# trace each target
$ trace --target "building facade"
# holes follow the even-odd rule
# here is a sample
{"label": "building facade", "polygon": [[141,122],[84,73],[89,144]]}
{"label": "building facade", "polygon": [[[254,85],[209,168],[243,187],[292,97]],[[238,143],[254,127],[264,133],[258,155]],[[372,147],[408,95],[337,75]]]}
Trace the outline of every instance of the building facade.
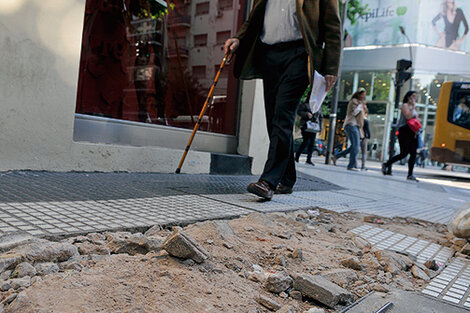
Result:
{"label": "building facade", "polygon": [[[422,135],[425,145],[431,146],[434,133],[434,119],[442,83],[446,81],[470,81],[470,39],[466,38],[469,30],[466,18],[470,16],[470,2],[463,0],[455,0],[455,6],[447,6],[447,0],[419,0],[415,1],[397,0],[390,1],[372,0],[361,0],[362,5],[367,6],[366,13],[358,17],[356,24],[346,23],[345,45],[340,93],[340,115],[341,105],[345,106],[351,95],[361,86],[368,91],[367,97],[372,137],[369,143],[369,158],[376,160],[388,159],[389,142],[393,118],[400,114],[395,108],[395,84],[396,62],[400,59],[412,60],[413,64],[410,70],[413,74],[410,81],[406,82],[401,91],[400,100],[407,91],[414,90],[418,92],[418,101],[417,110],[424,127]],[[452,11],[457,18],[452,20]]]}
{"label": "building facade", "polygon": [[[0,92],[2,96],[0,108],[0,171],[24,169],[62,171],[119,171],[174,172],[178,164],[223,56],[223,42],[238,30],[252,5],[253,0],[124,0],[16,0],[0,2]],[[425,140],[430,143],[433,130],[433,114],[442,82],[448,80],[470,80],[470,39],[463,37],[465,30],[463,21],[456,30],[460,45],[447,46],[438,36],[439,31],[445,32],[444,18],[436,19],[442,0],[416,1],[410,7],[405,0],[364,0],[370,10],[353,25],[347,25],[349,47],[345,49],[341,85],[340,101],[345,104],[357,87],[367,88],[373,137],[370,143],[370,158],[384,159],[394,113],[394,93],[393,78],[397,59],[412,57],[414,77],[403,91],[411,88],[419,91],[420,116],[425,122]],[[259,80],[239,82],[231,75],[232,65],[228,65],[223,73],[183,168],[184,173],[209,173],[214,154],[236,155],[252,158],[251,171],[255,174],[261,172],[265,161],[268,141],[265,123],[262,84]],[[470,15],[468,5],[464,0],[455,0],[464,17]],[[399,26],[405,26],[410,41],[400,34]],[[432,38],[433,22],[438,32]]]}
{"label": "building facade", "polygon": [[[146,171],[171,172],[175,170],[223,57],[223,43],[237,31],[244,19],[250,3],[244,0],[127,0],[123,1],[103,0],[19,0],[2,2],[0,6],[0,66],[0,92],[3,96],[0,121],[1,170],[27,169],[65,171]],[[236,154],[240,149],[249,155],[249,139],[240,140],[240,131],[251,133],[251,115],[256,83],[243,88],[231,74],[231,64],[224,69],[182,172],[191,173],[210,172],[212,154]],[[248,101],[247,112],[242,112],[240,103],[243,97]]]}

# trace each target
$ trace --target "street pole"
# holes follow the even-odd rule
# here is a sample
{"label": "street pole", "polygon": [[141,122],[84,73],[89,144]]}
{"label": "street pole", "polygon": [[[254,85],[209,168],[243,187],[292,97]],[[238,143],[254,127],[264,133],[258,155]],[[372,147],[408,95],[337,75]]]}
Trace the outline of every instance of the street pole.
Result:
{"label": "street pole", "polygon": [[389,156],[389,160],[394,156],[395,152],[396,133],[397,129],[396,128],[398,120],[398,115],[399,117],[398,111],[400,103],[400,97],[401,89],[406,81],[410,80],[412,73],[406,71],[411,68],[413,63],[409,60],[402,59],[397,61],[397,68],[396,66],[397,72],[395,78],[395,103],[393,115],[393,121],[391,130]]}
{"label": "street pole", "polygon": [[396,125],[398,121],[398,112],[400,101],[400,96],[402,84],[399,79],[399,74],[397,71],[395,82],[395,103],[393,115],[393,119],[390,138],[391,138],[389,150],[389,159],[390,159],[394,156],[395,152],[396,133],[397,129],[396,130]]}
{"label": "street pole", "polygon": [[[338,104],[338,100],[340,89],[341,74],[342,66],[343,52],[344,44],[344,40],[342,40],[341,53],[338,74],[337,79],[333,93],[332,98],[330,114],[330,121],[328,135],[327,149],[325,161],[325,164],[331,164],[331,157],[334,151],[334,143],[336,127],[337,116]],[[341,18],[342,28],[342,36],[344,36],[345,24],[346,17],[347,7],[349,0],[341,0],[342,4],[342,14]]]}

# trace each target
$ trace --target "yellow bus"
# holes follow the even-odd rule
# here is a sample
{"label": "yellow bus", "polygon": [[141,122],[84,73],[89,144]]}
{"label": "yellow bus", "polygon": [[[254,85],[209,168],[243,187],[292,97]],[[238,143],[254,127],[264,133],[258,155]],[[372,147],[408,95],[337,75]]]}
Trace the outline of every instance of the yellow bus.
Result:
{"label": "yellow bus", "polygon": [[431,149],[431,159],[441,163],[452,164],[457,164],[466,166],[470,166],[470,82],[445,82],[441,88],[437,109],[433,145]]}

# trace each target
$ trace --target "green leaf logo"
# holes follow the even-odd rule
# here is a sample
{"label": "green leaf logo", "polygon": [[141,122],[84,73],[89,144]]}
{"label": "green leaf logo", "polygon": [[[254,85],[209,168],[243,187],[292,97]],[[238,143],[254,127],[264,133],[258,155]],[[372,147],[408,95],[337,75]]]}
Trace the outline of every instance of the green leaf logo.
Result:
{"label": "green leaf logo", "polygon": [[398,16],[402,16],[406,14],[407,10],[407,7],[405,6],[401,6],[399,7],[398,7],[396,11]]}

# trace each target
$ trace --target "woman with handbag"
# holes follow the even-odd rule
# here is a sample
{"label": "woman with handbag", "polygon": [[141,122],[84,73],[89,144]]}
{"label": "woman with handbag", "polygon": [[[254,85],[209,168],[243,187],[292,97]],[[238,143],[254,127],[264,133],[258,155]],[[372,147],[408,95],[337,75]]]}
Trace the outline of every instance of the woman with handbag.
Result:
{"label": "woman with handbag", "polygon": [[307,146],[307,157],[306,164],[315,165],[311,160],[312,156],[317,132],[320,132],[321,128],[321,113],[317,112],[318,113],[313,114],[310,108],[308,101],[304,101],[306,102],[301,103],[298,109],[297,113],[300,117],[300,127],[303,140],[296,153],[295,157],[295,161],[298,162],[301,154]]}
{"label": "woman with handbag", "polygon": [[404,97],[401,109],[401,115],[397,126],[398,128],[398,137],[400,148],[400,154],[394,156],[386,162],[382,164],[382,173],[385,175],[391,175],[392,171],[392,164],[404,158],[409,154],[410,156],[408,163],[408,173],[407,180],[418,181],[416,177],[413,175],[413,171],[417,152],[418,142],[417,133],[421,127],[421,123],[417,119],[416,105],[417,97],[417,93],[414,91],[408,91]]}
{"label": "woman with handbag", "polygon": [[356,160],[357,153],[359,152],[361,138],[364,138],[364,133],[363,129],[364,121],[364,114],[366,106],[365,97],[366,99],[366,90],[363,88],[359,88],[353,95],[349,103],[348,104],[346,116],[344,123],[344,128],[347,138],[351,144],[348,148],[334,155],[332,159],[334,166],[338,158],[346,156],[349,152],[350,156],[349,163],[347,167],[348,170],[357,171]]}

